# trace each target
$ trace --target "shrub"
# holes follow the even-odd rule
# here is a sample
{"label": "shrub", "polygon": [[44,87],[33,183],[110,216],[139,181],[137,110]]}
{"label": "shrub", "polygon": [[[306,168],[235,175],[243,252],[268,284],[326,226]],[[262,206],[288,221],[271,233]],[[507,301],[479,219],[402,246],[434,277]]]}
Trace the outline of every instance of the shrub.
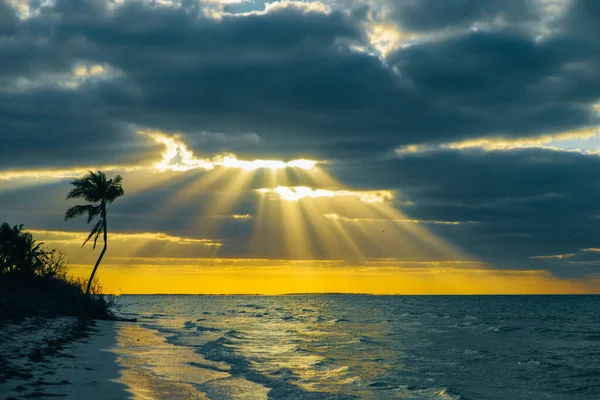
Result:
{"label": "shrub", "polygon": [[22,230],[22,225],[11,226],[4,222],[0,227],[0,318],[13,318],[21,316],[45,314],[82,316],[103,319],[114,319],[111,309],[114,302],[101,294],[101,287],[96,279],[89,296],[84,293],[88,281],[82,278],[77,278],[69,275],[63,252],[43,248],[41,243],[37,243],[31,234]]}

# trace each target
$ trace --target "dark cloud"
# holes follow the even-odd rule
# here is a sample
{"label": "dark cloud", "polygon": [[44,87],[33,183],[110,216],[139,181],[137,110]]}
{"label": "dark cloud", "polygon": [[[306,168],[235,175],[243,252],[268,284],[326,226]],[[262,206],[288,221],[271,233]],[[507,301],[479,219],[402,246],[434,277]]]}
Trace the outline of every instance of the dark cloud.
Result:
{"label": "dark cloud", "polygon": [[[510,136],[528,135],[572,129],[598,122],[589,104],[597,99],[599,76],[593,53],[584,41],[563,34],[539,40],[520,30],[486,30],[441,36],[398,49],[384,63],[377,57],[350,49],[353,45],[369,47],[363,28],[367,14],[337,10],[327,13],[307,10],[298,5],[279,5],[266,12],[208,18],[202,14],[199,3],[185,2],[183,7],[158,7],[134,0],[112,10],[104,2],[60,0],[53,6],[42,7],[36,16],[22,21],[0,41],[0,79],[1,95],[0,119],[6,146],[18,150],[2,160],[4,165],[25,166],[34,160],[51,164],[59,157],[70,163],[79,162],[77,154],[88,154],[89,161],[100,162],[102,152],[90,157],[91,149],[102,149],[102,141],[122,145],[122,150],[110,153],[116,161],[125,159],[127,153],[139,152],[144,140],[131,135],[131,125],[186,133],[186,140],[199,152],[234,151],[258,154],[313,154],[320,157],[343,158],[369,155],[404,144],[499,134]],[[466,19],[515,15],[530,16],[523,2],[465,2],[434,8],[422,18],[416,9],[428,2],[402,2],[397,4],[414,22],[434,30],[434,23],[425,19],[464,15]],[[75,88],[63,84],[78,65],[104,65],[109,76],[82,77]],[[206,131],[238,138],[252,133],[261,139],[250,144],[238,141],[206,143]],[[62,150],[42,157],[49,141]]]}
{"label": "dark cloud", "polygon": [[454,226],[432,225],[428,227],[469,253],[501,268],[550,268],[552,272],[566,274],[577,272],[530,258],[540,255],[570,253],[582,248],[600,247],[597,233],[600,225],[600,157],[568,152],[537,149],[487,152],[477,151],[441,151],[408,155],[401,158],[367,164],[363,162],[358,165],[351,163],[340,165],[334,170],[335,175],[352,187],[398,189],[399,209],[415,219],[460,221],[466,223],[460,231]]}
{"label": "dark cloud", "polygon": [[0,35],[14,32],[18,24],[19,20],[15,9],[8,4],[6,0],[0,0]]}
{"label": "dark cloud", "polygon": [[393,11],[392,16],[396,18],[404,30],[426,33],[430,31],[451,28],[467,28],[478,22],[495,22],[499,20],[512,24],[535,20],[540,17],[540,7],[535,1],[527,0],[488,0],[484,1],[474,0],[458,0],[450,1],[428,0],[397,0],[389,3]]}
{"label": "dark cloud", "polygon": [[8,169],[60,167],[75,165],[81,166],[108,165],[115,163],[146,163],[149,157],[156,158],[162,150],[162,146],[158,146],[135,134],[130,127],[107,117],[101,108],[94,106],[84,94],[67,90],[37,89],[34,95],[19,93],[0,93],[0,118],[2,129],[0,144],[5,151],[0,160],[0,166]]}
{"label": "dark cloud", "polygon": [[562,16],[557,20],[557,25],[562,28],[566,34],[583,36],[590,40],[598,40],[597,34],[600,28],[600,5],[597,1],[591,0],[571,0],[568,4]]}

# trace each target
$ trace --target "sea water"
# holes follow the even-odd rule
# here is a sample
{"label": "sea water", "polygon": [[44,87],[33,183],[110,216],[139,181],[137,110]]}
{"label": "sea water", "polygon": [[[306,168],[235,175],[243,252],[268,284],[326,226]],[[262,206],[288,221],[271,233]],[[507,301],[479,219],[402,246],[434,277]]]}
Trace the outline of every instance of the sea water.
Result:
{"label": "sea water", "polygon": [[156,295],[152,296],[120,296],[117,309],[122,316],[138,318],[138,323],[123,323],[115,351],[124,367],[123,380],[130,385],[137,398],[152,399],[200,398],[215,399],[582,399],[600,399],[600,296],[386,296],[340,295],[230,296]]}

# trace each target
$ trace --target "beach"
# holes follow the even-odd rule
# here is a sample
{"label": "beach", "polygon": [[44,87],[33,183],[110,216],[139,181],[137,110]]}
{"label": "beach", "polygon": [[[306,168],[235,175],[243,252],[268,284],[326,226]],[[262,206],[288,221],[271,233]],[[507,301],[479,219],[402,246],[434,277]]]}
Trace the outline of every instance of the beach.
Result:
{"label": "beach", "polygon": [[125,385],[117,382],[121,374],[116,355],[110,350],[116,345],[116,335],[120,322],[106,321],[84,320],[72,317],[30,317],[16,323],[6,323],[0,327],[0,399],[50,398],[85,399],[126,399],[130,397]]}

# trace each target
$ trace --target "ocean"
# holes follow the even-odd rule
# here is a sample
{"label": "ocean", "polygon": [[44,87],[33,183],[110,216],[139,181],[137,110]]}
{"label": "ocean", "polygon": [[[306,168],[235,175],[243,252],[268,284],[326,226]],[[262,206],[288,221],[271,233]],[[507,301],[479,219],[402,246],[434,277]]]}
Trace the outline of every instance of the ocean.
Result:
{"label": "ocean", "polygon": [[600,296],[382,296],[324,294],[320,295],[248,296],[199,296],[179,295],[119,296],[117,314],[138,319],[139,323],[123,323],[114,350],[124,368],[122,380],[132,386],[136,397],[142,399],[376,399],[600,399]]}

